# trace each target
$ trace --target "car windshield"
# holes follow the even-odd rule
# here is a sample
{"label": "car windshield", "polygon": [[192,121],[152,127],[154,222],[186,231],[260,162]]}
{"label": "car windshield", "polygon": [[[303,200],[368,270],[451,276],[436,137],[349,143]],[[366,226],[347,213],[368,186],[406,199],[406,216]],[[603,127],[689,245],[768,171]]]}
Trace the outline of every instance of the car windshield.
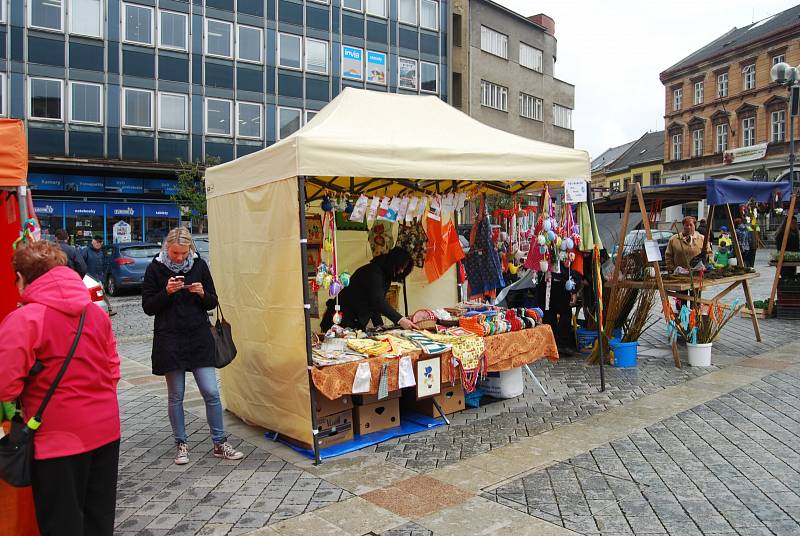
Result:
{"label": "car windshield", "polygon": [[195,240],[195,245],[198,252],[200,252],[204,253],[209,251],[209,245],[208,241],[204,240]]}
{"label": "car windshield", "polygon": [[629,233],[626,237],[625,242],[625,246],[629,246],[642,245],[644,241],[645,237],[644,231],[637,231],[633,233]]}
{"label": "car windshield", "polygon": [[157,255],[162,250],[156,246],[139,246],[137,247],[133,247],[121,248],[120,253],[124,256],[132,258],[151,258]]}

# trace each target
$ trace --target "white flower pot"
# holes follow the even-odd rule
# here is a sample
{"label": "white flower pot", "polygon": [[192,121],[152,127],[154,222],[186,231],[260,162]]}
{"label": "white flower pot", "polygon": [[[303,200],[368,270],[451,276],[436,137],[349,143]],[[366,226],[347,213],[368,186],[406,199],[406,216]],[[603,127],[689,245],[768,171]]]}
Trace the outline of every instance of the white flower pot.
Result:
{"label": "white flower pot", "polygon": [[693,344],[687,344],[688,354],[688,358],[690,366],[701,367],[707,367],[711,366],[711,361],[712,343],[703,343]]}

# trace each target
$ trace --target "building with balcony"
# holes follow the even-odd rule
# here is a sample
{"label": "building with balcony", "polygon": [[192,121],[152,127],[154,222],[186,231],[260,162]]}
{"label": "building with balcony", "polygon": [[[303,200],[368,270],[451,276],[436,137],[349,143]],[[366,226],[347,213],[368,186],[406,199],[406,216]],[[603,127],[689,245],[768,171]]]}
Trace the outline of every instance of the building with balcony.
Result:
{"label": "building with balcony", "polygon": [[38,213],[47,232],[63,226],[79,241],[97,233],[110,239],[113,225],[122,219],[131,224],[133,241],[157,237],[178,221],[178,208],[168,201],[175,188],[177,161],[203,160],[210,154],[226,161],[257,151],[296,131],[346,86],[382,91],[434,95],[448,101],[447,25],[450,19],[446,0],[72,0],[0,0],[0,115],[26,120],[30,158],[30,181]]}
{"label": "building with balcony", "polygon": [[569,147],[575,146],[572,116],[574,108],[574,86],[555,77],[556,48],[555,23],[551,18],[541,14],[527,18],[490,0],[451,0],[452,11],[451,84],[450,103],[482,123],[528,138]]}
{"label": "building with balcony", "polygon": [[[732,177],[744,180],[773,180],[787,172],[789,147],[789,117],[787,90],[770,80],[770,69],[774,64],[785,61],[792,65],[800,64],[800,23],[800,6],[796,6],[773,16],[741,28],[734,28],[659,74],[665,89],[664,182],[670,182]],[[695,214],[704,212],[704,202],[693,206],[684,206],[683,213]],[[682,207],[675,207],[666,215],[669,220],[680,219]],[[795,124],[795,139],[800,126]]]}

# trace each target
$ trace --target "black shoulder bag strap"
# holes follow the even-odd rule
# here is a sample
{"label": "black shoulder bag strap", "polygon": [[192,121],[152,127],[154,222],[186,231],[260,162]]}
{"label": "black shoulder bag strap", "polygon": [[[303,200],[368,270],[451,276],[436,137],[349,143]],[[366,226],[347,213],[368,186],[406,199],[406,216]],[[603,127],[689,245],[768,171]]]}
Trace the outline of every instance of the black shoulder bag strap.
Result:
{"label": "black shoulder bag strap", "polygon": [[42,421],[42,417],[46,407],[65,373],[68,366],[75,352],[81,336],[88,306],[82,312],[79,321],[76,334],[72,344],[59,372],[48,390],[37,411],[34,417],[29,418],[26,426],[32,430],[37,430],[40,426]]}

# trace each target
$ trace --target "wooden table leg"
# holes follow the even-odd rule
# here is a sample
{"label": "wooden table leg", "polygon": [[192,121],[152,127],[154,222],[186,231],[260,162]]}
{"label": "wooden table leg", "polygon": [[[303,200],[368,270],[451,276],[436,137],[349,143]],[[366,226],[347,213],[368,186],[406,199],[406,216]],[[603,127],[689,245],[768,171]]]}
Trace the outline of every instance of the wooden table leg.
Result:
{"label": "wooden table leg", "polygon": [[762,342],[758,320],[756,314],[749,286],[749,282],[745,279],[742,283],[746,299],[747,305],[751,312],[751,317],[756,338],[758,342]]}

